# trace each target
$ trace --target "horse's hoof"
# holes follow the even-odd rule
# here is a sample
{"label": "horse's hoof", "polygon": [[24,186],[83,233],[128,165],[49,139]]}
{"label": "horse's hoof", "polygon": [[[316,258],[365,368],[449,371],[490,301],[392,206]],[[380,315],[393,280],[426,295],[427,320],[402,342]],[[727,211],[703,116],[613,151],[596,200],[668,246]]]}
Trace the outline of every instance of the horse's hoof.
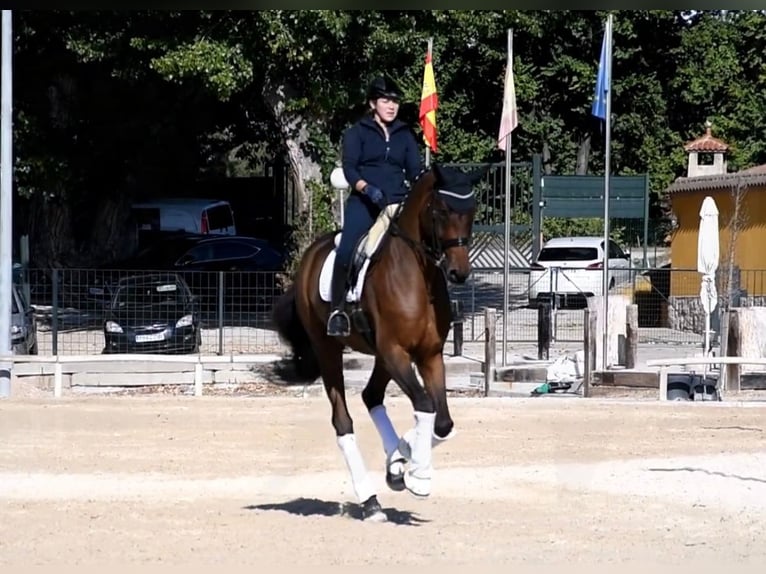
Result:
{"label": "horse's hoof", "polygon": [[387,517],[379,503],[376,496],[374,495],[362,503],[362,519],[367,522],[374,522],[379,523],[387,521]]}
{"label": "horse's hoof", "polygon": [[404,473],[397,474],[393,474],[387,471],[386,474],[386,483],[391,490],[398,492],[405,490]]}
{"label": "horse's hoof", "polygon": [[402,491],[406,488],[404,482],[404,473],[406,461],[403,459],[398,459],[388,462],[386,470],[386,483],[391,490],[396,491]]}
{"label": "horse's hoof", "polygon": [[431,478],[425,478],[414,476],[410,470],[404,473],[404,483],[407,490],[418,499],[424,499],[429,497],[431,492]]}
{"label": "horse's hoof", "polygon": [[453,426],[449,433],[447,433],[444,437],[440,437],[436,432],[433,433],[432,440],[432,447],[435,447],[445,442],[450,439],[454,438],[457,434],[457,429]]}

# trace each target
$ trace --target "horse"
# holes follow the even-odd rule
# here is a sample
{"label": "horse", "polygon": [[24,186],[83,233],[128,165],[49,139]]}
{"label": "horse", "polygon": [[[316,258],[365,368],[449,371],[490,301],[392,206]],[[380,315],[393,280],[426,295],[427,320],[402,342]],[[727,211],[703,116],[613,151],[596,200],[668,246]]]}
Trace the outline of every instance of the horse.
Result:
{"label": "horse", "polygon": [[[372,230],[358,244],[355,257],[356,283],[352,272],[348,282],[358,287],[360,276],[364,286],[350,315],[352,328],[348,337],[329,337],[325,329],[330,310],[328,301],[320,295],[320,280],[331,266],[337,232],[323,234],[307,247],[288,287],[275,304],[272,318],[280,337],[292,350],[289,359],[299,380],[312,383],[321,376],[330,403],[337,444],[344,457],[364,521],[386,522],[355,438],[353,422],[347,408],[343,368],[343,352],[346,347],[375,357],[373,369],[361,397],[379,434],[386,457],[386,482],[391,491],[407,490],[419,499],[430,496],[432,475],[432,448],[455,435],[447,401],[443,349],[453,320],[447,283],[464,284],[471,272],[469,248],[476,205],[473,187],[488,170],[482,167],[470,173],[434,163],[415,179],[405,200],[382,211]],[[415,426],[400,438],[385,410],[384,395],[392,378],[413,404]],[[384,228],[376,245],[370,246],[377,225]],[[422,386],[411,364],[415,363],[422,378]]]}

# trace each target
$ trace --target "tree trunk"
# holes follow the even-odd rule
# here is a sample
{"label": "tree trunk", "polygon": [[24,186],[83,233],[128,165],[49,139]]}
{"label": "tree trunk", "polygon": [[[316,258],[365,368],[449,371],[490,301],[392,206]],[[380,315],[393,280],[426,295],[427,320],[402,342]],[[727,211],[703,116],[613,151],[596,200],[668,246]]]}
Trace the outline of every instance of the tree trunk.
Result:
{"label": "tree trunk", "polygon": [[542,155],[543,171],[545,175],[550,175],[553,173],[552,166],[550,147],[547,140],[543,142]]}
{"label": "tree trunk", "polygon": [[263,97],[273,114],[281,134],[286,150],[297,197],[300,212],[305,213],[311,208],[311,202],[310,191],[307,184],[311,180],[322,181],[321,167],[318,161],[307,152],[310,134],[307,125],[309,121],[316,121],[312,119],[307,120],[304,116],[292,112],[286,109],[286,102],[301,96],[289,86],[282,83],[277,84],[267,81],[263,87]]}
{"label": "tree trunk", "polygon": [[730,309],[737,298],[734,290],[739,288],[739,281],[735,286],[734,275],[734,269],[736,265],[737,249],[737,243],[740,232],[746,225],[746,214],[743,212],[742,207],[744,200],[744,196],[747,191],[747,187],[742,184],[741,179],[738,179],[736,185],[731,189],[733,208],[733,212],[730,220],[728,224],[729,232],[729,246],[726,252],[726,257],[721,267],[725,268],[725,277],[719,298],[720,303],[724,310]]}
{"label": "tree trunk", "polygon": [[76,256],[77,252],[71,231],[71,217],[69,204],[65,201],[50,201],[40,197],[34,197],[30,212],[30,257],[33,266],[38,268],[69,267],[73,264],[77,265]]}
{"label": "tree trunk", "polygon": [[97,219],[99,225],[94,226],[88,245],[89,249],[87,255],[89,261],[113,261],[131,256],[138,246],[134,223],[126,214],[130,212],[131,199],[130,195],[120,193],[113,196],[106,197],[99,205]]}
{"label": "tree trunk", "polygon": [[586,175],[588,171],[588,167],[591,145],[591,138],[590,134],[586,134],[581,140],[578,149],[575,175]]}

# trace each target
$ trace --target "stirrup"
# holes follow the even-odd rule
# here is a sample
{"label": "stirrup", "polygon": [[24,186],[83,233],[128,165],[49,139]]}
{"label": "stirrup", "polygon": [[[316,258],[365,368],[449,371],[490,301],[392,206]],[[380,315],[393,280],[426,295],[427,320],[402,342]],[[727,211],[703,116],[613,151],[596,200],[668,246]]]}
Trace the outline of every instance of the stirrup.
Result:
{"label": "stirrup", "polygon": [[[350,321],[348,315],[342,310],[334,310],[329,317],[327,324],[327,335],[332,336],[338,336],[345,337],[350,335]],[[339,327],[335,324],[339,321],[344,321],[341,327],[335,329],[332,327]]]}

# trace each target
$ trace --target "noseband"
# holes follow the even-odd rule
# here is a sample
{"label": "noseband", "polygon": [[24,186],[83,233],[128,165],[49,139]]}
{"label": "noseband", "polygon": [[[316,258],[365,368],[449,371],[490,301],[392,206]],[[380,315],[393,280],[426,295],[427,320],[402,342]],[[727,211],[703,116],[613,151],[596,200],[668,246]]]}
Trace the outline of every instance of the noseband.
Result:
{"label": "noseband", "polygon": [[[433,196],[429,199],[428,209],[432,220],[430,241],[423,240],[419,243],[406,236],[393,220],[390,229],[391,233],[397,235],[403,239],[416,251],[420,250],[436,264],[439,265],[444,258],[446,251],[452,248],[461,247],[468,247],[471,242],[471,236],[463,236],[444,240],[437,236],[436,231],[438,218],[437,209],[433,206],[434,199]],[[456,203],[471,201],[475,193],[461,194],[445,190],[433,190],[433,193],[437,193],[447,197],[446,203],[449,210],[453,212],[460,212],[450,207],[450,199]]]}
{"label": "noseband", "polygon": [[[471,242],[471,236],[463,236],[456,238],[442,240],[436,236],[436,229],[437,217],[436,210],[433,206],[433,197],[429,203],[432,219],[432,248],[437,249],[441,257],[447,249],[455,247],[468,247]],[[437,193],[448,198],[446,201],[447,206],[450,211],[459,213],[460,212],[450,206],[450,199],[456,202],[464,202],[473,201],[474,195],[473,191],[466,194],[459,194],[451,191],[443,190],[436,190]]]}

